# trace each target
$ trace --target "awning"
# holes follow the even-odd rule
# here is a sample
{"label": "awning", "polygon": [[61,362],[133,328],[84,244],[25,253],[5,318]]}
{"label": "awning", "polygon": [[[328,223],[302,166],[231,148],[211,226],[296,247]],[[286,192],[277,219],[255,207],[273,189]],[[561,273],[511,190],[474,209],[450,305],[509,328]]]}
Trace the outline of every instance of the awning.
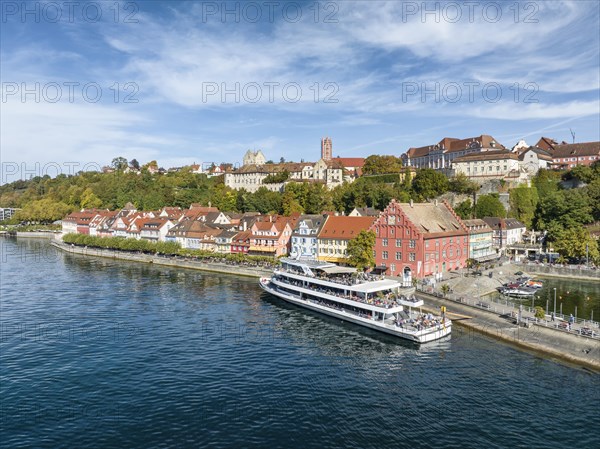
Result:
{"label": "awning", "polygon": [[327,267],[323,267],[317,268],[328,274],[348,274],[357,272],[356,268],[351,267],[333,266],[325,266]]}

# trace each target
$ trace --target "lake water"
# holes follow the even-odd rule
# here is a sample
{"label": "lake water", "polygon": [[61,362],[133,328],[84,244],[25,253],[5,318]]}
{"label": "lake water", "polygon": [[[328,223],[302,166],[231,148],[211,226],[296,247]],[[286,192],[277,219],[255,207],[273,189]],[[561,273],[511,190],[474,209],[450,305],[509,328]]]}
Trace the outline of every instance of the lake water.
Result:
{"label": "lake water", "polygon": [[[572,314],[580,318],[588,320],[592,318],[596,321],[600,321],[600,281],[535,277],[544,281],[543,286],[533,298],[519,300],[511,297],[508,301],[517,302],[521,302],[526,305],[531,305],[533,300],[535,306],[540,306],[551,313],[554,309],[554,288],[556,288],[556,310],[559,314],[562,306],[562,313],[567,315]],[[489,296],[496,298],[504,298],[497,292]]]}
{"label": "lake water", "polygon": [[0,324],[0,439],[3,447],[59,448],[296,447],[304,448],[537,447],[600,447],[600,376],[526,353],[456,326],[449,340],[419,347],[296,308],[261,292],[254,279],[59,254],[44,241],[1,239]]}

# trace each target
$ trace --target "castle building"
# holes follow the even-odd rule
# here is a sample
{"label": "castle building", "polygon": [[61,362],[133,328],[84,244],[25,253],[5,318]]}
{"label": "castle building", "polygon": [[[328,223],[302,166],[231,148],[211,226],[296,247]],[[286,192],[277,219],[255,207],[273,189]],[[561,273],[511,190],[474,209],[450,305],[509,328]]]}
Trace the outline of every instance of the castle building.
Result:
{"label": "castle building", "polygon": [[261,150],[254,151],[248,150],[243,158],[243,166],[250,165],[256,165],[258,166],[266,164],[266,158]]}

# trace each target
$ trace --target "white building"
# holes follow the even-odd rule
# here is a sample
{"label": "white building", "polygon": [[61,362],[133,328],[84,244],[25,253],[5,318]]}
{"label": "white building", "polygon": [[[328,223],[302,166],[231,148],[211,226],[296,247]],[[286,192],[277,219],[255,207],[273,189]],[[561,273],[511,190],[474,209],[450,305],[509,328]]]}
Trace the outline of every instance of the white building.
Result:
{"label": "white building", "polygon": [[520,171],[519,156],[515,153],[505,150],[499,151],[491,151],[466,155],[455,159],[452,163],[452,167],[456,175],[462,173],[474,181],[479,182],[483,182],[493,179],[516,178],[520,178]]}
{"label": "white building", "polygon": [[533,177],[540,169],[546,169],[550,168],[553,160],[551,155],[547,152],[537,147],[529,147],[521,151],[519,155],[519,164],[521,172]]}
{"label": "white building", "polygon": [[524,224],[513,218],[484,217],[483,220],[493,231],[493,246],[501,251],[505,250],[506,247],[517,243],[522,243],[523,235],[526,231],[526,227]]}
{"label": "white building", "polygon": [[290,258],[315,259],[317,258],[317,251],[318,235],[326,219],[326,215],[301,215],[291,236]]}

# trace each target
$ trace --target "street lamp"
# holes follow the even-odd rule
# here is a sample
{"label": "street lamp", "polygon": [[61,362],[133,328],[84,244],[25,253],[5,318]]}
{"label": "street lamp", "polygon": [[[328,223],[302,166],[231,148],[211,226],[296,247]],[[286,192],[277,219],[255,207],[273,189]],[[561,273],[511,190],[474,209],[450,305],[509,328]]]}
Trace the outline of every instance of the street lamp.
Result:
{"label": "street lamp", "polygon": [[556,286],[554,289],[554,316],[556,316]]}

